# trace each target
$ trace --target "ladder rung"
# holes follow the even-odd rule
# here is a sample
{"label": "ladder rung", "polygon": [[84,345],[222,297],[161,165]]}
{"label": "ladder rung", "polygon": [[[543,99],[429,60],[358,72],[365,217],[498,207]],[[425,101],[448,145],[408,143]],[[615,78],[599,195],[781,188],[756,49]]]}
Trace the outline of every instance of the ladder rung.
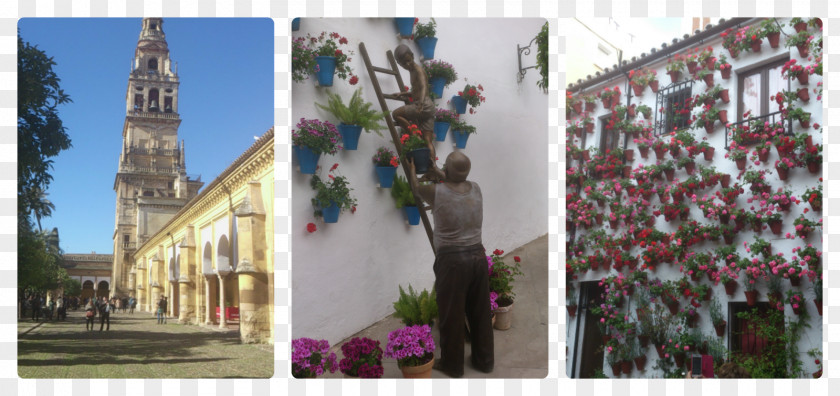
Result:
{"label": "ladder rung", "polygon": [[426,211],[431,211],[432,209],[432,207],[428,205],[424,205],[426,206],[423,206],[423,210]]}
{"label": "ladder rung", "polygon": [[373,66],[371,67],[374,71],[378,72],[392,75],[396,75],[399,73],[398,72],[393,70],[380,67]]}

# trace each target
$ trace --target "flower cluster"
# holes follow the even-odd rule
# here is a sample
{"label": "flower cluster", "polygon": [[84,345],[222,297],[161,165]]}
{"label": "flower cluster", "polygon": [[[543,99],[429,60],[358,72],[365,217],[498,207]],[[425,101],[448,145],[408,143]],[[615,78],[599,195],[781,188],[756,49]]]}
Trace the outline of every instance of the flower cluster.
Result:
{"label": "flower cluster", "polygon": [[377,149],[375,154],[372,158],[373,163],[378,167],[399,167],[399,158],[389,148],[382,146]]}
{"label": "flower cluster", "polygon": [[335,354],[329,352],[330,346],[326,340],[316,340],[308,338],[299,338],[292,341],[292,373],[295,378],[314,378],[323,374],[327,370],[334,373],[337,367],[336,358]]}
{"label": "flower cluster", "polygon": [[481,103],[485,102],[485,97],[481,94],[484,90],[483,86],[480,83],[475,86],[467,84],[462,91],[458,91],[458,96],[462,97],[470,106],[470,114],[474,114],[474,108],[478,107]]}
{"label": "flower cluster", "polygon": [[406,366],[418,366],[426,363],[432,359],[435,348],[435,343],[429,325],[421,325],[408,326],[393,331],[388,334],[388,342],[384,353],[385,357],[396,359],[400,368]]}
{"label": "flower cluster", "polygon": [[306,45],[307,41],[304,37],[299,37],[294,39],[293,38],[292,61],[292,77],[294,82],[300,82],[305,80],[312,73],[318,69],[315,61],[316,51]]}
{"label": "flower cluster", "polygon": [[340,135],[336,128],[332,123],[315,119],[309,119],[301,118],[299,122],[296,126],[297,130],[292,129],[292,141],[295,146],[306,147],[316,153],[334,154],[343,147],[339,145]]}
{"label": "flower cluster", "polygon": [[339,367],[342,373],[355,377],[364,378],[380,378],[384,372],[381,362],[383,352],[380,346],[380,342],[364,337],[355,337],[348,342],[342,345],[341,350],[344,357],[339,363]]}
{"label": "flower cluster", "polygon": [[430,80],[436,77],[440,77],[445,79],[445,83],[444,86],[448,86],[459,78],[454,68],[450,63],[440,60],[428,60],[423,63],[424,68],[428,79]]}
{"label": "flower cluster", "polygon": [[444,122],[452,124],[459,120],[459,114],[453,111],[445,109],[440,108],[436,110],[435,117],[435,122]]}
{"label": "flower cluster", "polygon": [[402,149],[403,155],[407,154],[409,151],[421,148],[427,147],[426,143],[420,130],[415,124],[411,124],[408,128],[408,133],[403,133],[400,139],[400,143],[402,144]]}
{"label": "flower cluster", "polygon": [[353,60],[347,55],[354,55],[354,51],[347,49],[342,50],[338,47],[348,45],[348,39],[335,32],[328,33],[322,32],[317,36],[306,35],[310,45],[316,48],[314,49],[316,56],[327,56],[336,58],[336,74],[340,78],[345,80],[350,77],[349,83],[354,86],[358,81],[358,77],[353,74],[349,62]]}

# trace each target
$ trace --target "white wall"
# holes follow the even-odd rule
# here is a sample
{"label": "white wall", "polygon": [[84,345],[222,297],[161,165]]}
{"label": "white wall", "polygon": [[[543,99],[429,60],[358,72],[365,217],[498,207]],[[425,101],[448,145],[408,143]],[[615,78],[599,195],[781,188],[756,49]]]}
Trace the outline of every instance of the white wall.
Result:
{"label": "white wall", "polygon": [[[715,83],[730,90],[730,104],[717,100],[715,107],[728,110],[729,123],[738,122],[738,73],[788,56],[802,66],[814,63],[800,57],[796,47],[785,48],[785,34],[781,34],[779,48],[773,50],[765,38],[759,53],[745,51],[733,60],[718,37],[697,47],[713,46],[715,56],[724,53],[732,67],[732,74],[729,80],[722,79],[718,70],[715,74]],[[767,228],[758,235],[772,244],[773,254],[781,252],[789,260],[793,255],[791,249],[811,243],[819,250],[823,251],[821,228],[811,234],[805,243],[800,237],[792,240],[783,238],[786,233],[795,233],[793,221],[808,207],[807,219],[818,221],[820,213],[811,211],[807,201],[799,205],[792,205],[789,213],[783,213],[783,233],[777,237]],[[794,289],[803,293],[806,299],[805,307],[811,318],[811,328],[804,329],[798,346],[804,371],[810,373],[817,370],[813,360],[805,353],[811,348],[821,348],[822,331],[821,320],[813,303],[812,283],[805,278],[800,286]],[[791,170],[787,181],[780,181],[773,165],[779,157],[776,149],[772,148],[768,161],[757,166],[748,161],[747,169],[767,169],[771,172],[765,177],[775,192],[778,187],[789,188],[798,199],[807,188],[819,185],[822,172],[813,176],[805,167]],[[713,134],[707,134],[703,128],[691,130],[697,141],[705,137],[715,149],[714,159],[710,162],[704,160],[702,154],[696,157],[697,165],[714,166],[718,172],[732,174],[730,185],[744,182],[737,178],[740,172],[733,161],[725,159],[725,128],[718,122]],[[797,100],[795,105],[811,113],[811,128],[806,130],[813,137],[813,144],[823,143],[823,135],[812,127],[814,123],[823,125],[822,103],[812,91],[823,76],[811,75],[809,80],[810,100],[807,104]],[[741,280],[733,296],[726,296],[723,285],[712,286],[712,291],[722,304],[724,317],[728,317],[727,302],[745,302]],[[587,147],[599,147],[601,124],[598,118],[608,113],[599,100],[592,116],[595,120],[595,132],[587,136]],[[655,272],[650,274],[651,279],[674,280],[683,277],[678,265],[660,265]],[[566,333],[567,341],[570,345],[568,360],[574,357],[576,320],[584,320],[585,313],[579,312],[577,318],[568,318]],[[705,335],[715,335],[709,313],[709,304],[704,302],[699,310],[699,327]],[[621,105],[625,105],[628,86],[622,77],[588,89],[583,93],[598,92],[607,87],[619,86],[622,91]],[[632,376],[656,377],[663,374],[652,369],[658,357],[653,348],[648,348],[646,372],[641,374],[633,368]],[[657,71],[660,91],[672,83],[665,69],[666,58],[646,67]],[[743,230],[733,239],[742,257],[750,257],[742,243],[754,243],[752,230]],[[627,148],[635,150],[633,168],[657,164],[656,157],[651,148],[648,159],[642,159],[632,139]],[[646,104],[656,112],[656,95],[648,87],[640,97],[632,97],[631,103]],[[678,221],[667,222],[660,215],[653,228],[672,234],[682,222]],[[579,274],[578,281],[598,280],[610,275],[600,269]],[[697,206],[685,200],[691,210],[689,220],[696,220],[702,224],[710,224]],[[704,242],[690,249],[696,251],[710,251],[724,244],[722,237],[719,243]],[[748,210],[751,205],[746,202],[748,196],[752,196],[747,186],[738,201],[740,207]],[[758,281],[759,301],[766,301],[767,287],[765,281]],[[695,81],[692,96],[706,91],[706,84],[702,81]],[[697,191],[698,199],[705,194],[713,195],[719,186]],[[684,181],[687,177],[685,171],[677,168],[674,180]],[[789,91],[802,87],[795,79],[790,81]],[[786,304],[786,314],[790,320],[795,317],[790,306]],[[603,370],[609,376],[612,372],[605,359]],[[796,134],[803,130],[795,120],[793,130]],[[794,34],[793,26],[786,26],[783,33]],[[818,39],[822,34],[811,27],[810,32]],[[652,208],[659,208],[658,198],[652,198]],[[783,284],[783,293],[792,288],[786,280]],[[626,312],[634,312],[636,307],[625,305]],[[577,376],[568,364],[566,374]],[[577,367],[579,368],[582,351],[578,350]],[[780,22],[789,25],[786,18],[778,18]],[[635,255],[641,252],[635,248],[629,252]],[[571,123],[580,118],[573,113]],[[626,229],[623,225],[617,232],[622,234]],[[667,152],[664,160],[673,159]],[[686,300],[681,300],[681,306],[687,306]],[[775,105],[769,112],[779,111]],[[623,138],[618,146],[624,148]],[[684,68],[682,80],[688,72]],[[693,114],[700,114],[699,106]],[[636,120],[642,120],[642,116],[637,114]],[[725,343],[729,340],[725,337],[720,339]],[[750,153],[756,145],[750,145]],[[704,279],[702,283],[711,284]],[[580,139],[575,138],[579,146]]]}
{"label": "white wall", "polygon": [[[340,152],[334,156],[322,156],[319,164],[325,168],[339,162],[338,172],[348,178],[358,203],[357,213],[343,212],[335,225],[314,220],[310,199],[315,195],[309,184],[311,176],[301,174],[294,158],[292,174],[293,337],[323,338],[335,343],[393,313],[392,304],[398,297],[398,284],[431,289],[435,278],[432,269],[434,257],[423,226],[407,226],[401,209],[396,209],[389,189],[378,189],[371,157],[381,144],[394,149],[388,131],[383,129],[383,137],[367,132],[360,139],[358,150]],[[448,87],[437,107],[448,107],[447,100],[468,82],[483,85],[486,99],[474,115],[464,114],[468,122],[478,128],[463,151],[473,161],[470,178],[481,186],[484,198],[483,242],[487,249],[511,250],[547,233],[547,96],[536,85],[539,73],[531,68],[522,83],[517,83],[517,44],[526,45],[537,35],[545,19],[458,19],[436,18],[438,43],[434,57],[452,63],[461,78]],[[295,37],[334,31],[348,38],[353,70],[360,78],[356,87],[336,77],[333,87],[318,87],[314,76],[302,83],[293,83],[292,106],[292,125],[304,117],[338,122],[332,116],[314,106],[314,102],[327,103],[327,92],[335,92],[347,99],[358,86],[363,87],[363,95],[378,111],[379,105],[358,48],[359,42],[364,42],[374,66],[388,66],[385,53],[403,42],[419,57],[420,51],[412,41],[399,39],[392,18],[366,19],[343,18],[339,19],[304,18]],[[454,149],[450,131],[446,142],[435,143],[440,165]],[[395,78],[380,74],[379,79],[384,93],[398,92]],[[535,64],[536,49],[523,60],[523,67]],[[308,222],[315,222],[319,230],[311,234],[305,230]],[[409,85],[409,73],[401,69],[403,81]],[[388,101],[391,111],[402,102]]]}

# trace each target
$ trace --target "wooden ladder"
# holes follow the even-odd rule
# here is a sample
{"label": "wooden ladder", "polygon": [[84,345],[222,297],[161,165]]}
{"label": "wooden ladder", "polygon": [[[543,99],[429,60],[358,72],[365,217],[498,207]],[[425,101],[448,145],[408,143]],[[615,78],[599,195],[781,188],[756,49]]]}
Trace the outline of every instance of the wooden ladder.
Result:
{"label": "wooden ladder", "polygon": [[[393,118],[392,118],[376,74],[377,73],[389,74],[394,76],[399,87],[400,92],[405,92],[405,87],[392,51],[387,50],[386,55],[391,68],[376,67],[372,65],[364,43],[359,44],[360,51],[373,86],[382,110],[386,114],[385,119],[398,155],[402,158],[402,148]],[[425,204],[420,198],[417,191],[411,186],[412,192],[419,207],[419,212],[431,246],[434,252],[433,232],[426,212],[431,210],[431,206]],[[407,168],[405,163],[401,161],[403,170],[407,175],[410,170]]]}

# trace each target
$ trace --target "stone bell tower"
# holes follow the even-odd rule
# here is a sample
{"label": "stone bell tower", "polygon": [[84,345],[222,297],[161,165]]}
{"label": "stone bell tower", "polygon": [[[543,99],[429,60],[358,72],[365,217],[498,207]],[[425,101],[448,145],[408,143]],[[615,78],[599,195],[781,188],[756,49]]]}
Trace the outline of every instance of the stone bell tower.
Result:
{"label": "stone bell tower", "polygon": [[122,133],[122,146],[120,152],[118,170],[114,183],[116,202],[115,228],[113,236],[114,250],[111,295],[122,296],[134,295],[136,286],[133,254],[148,238],[156,232],[181,208],[195,195],[203,184],[199,178],[192,180],[186,173],[184,143],[178,141],[178,128],[181,121],[178,111],[179,78],[176,65],[171,60],[161,18],[144,18],[129,76],[126,97],[126,115]]}

